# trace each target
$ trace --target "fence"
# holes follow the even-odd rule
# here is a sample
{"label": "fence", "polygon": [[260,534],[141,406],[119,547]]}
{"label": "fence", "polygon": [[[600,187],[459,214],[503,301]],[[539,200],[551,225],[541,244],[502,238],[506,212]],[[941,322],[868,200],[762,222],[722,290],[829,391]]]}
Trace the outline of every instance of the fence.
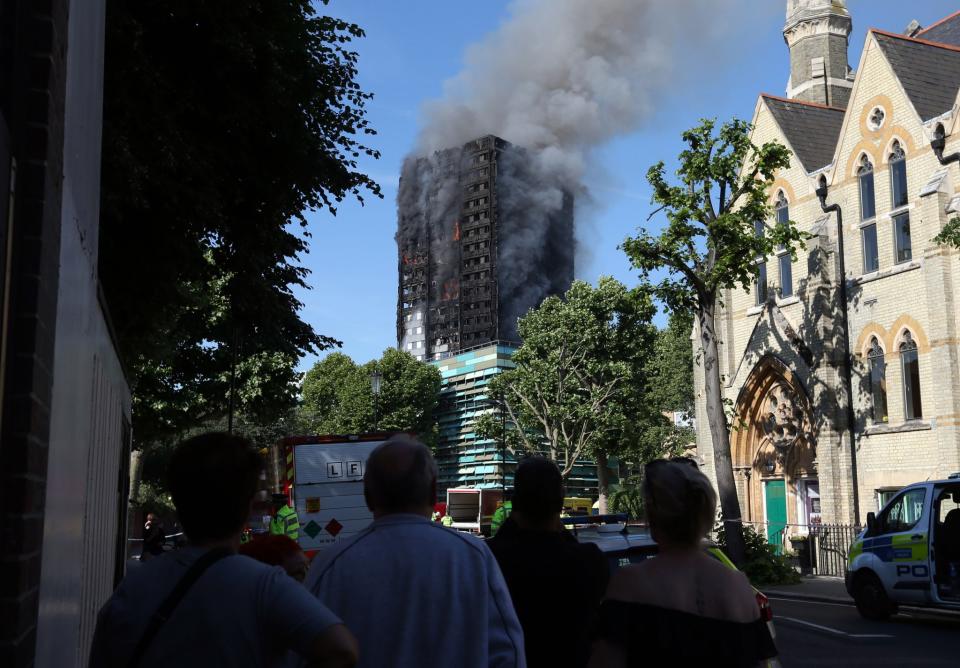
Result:
{"label": "fence", "polygon": [[[778,555],[791,550],[796,554],[801,571],[818,575],[841,577],[846,574],[847,560],[850,546],[861,529],[859,526],[844,524],[814,524],[810,525],[778,524],[776,529],[771,531],[767,522],[744,522],[775,546]],[[807,538],[806,542],[802,542],[789,539],[802,536]]]}
{"label": "fence", "polygon": [[844,576],[846,572],[848,552],[853,541],[861,529],[855,525],[837,524],[821,524],[812,526],[809,530],[811,545],[811,556],[815,559],[814,572],[818,575]]}

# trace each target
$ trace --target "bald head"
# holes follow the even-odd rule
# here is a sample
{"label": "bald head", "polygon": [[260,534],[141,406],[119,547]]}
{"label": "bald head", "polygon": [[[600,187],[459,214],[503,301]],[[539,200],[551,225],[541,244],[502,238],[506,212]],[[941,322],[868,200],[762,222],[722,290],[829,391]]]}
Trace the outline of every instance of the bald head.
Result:
{"label": "bald head", "polygon": [[367,505],[376,517],[398,513],[412,513],[430,516],[436,497],[437,468],[429,449],[419,441],[406,435],[397,435],[375,448],[368,458],[364,480],[364,493]]}

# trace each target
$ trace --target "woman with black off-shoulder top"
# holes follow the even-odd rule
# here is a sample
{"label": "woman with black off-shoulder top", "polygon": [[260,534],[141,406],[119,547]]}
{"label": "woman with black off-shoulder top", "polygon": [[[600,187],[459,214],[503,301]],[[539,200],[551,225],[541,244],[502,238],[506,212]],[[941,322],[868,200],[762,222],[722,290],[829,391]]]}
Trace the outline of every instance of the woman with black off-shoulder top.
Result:
{"label": "woman with black off-shoulder top", "polygon": [[743,574],[727,567],[704,552],[701,542],[712,525],[716,510],[716,495],[709,481],[691,460],[658,460],[645,467],[644,495],[652,536],[659,546],[658,557],[620,569],[613,575],[600,611],[590,668],[632,668],[640,666],[665,666],[754,667],[777,655],[776,647],[760,614],[754,591]]}

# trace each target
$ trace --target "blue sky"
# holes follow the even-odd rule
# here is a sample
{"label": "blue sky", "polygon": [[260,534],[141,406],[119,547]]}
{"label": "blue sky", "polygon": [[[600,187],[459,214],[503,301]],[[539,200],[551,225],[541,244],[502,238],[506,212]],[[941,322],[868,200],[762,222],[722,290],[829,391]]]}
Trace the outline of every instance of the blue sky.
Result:
{"label": "blue sky", "polygon": [[[357,23],[368,33],[353,45],[360,55],[359,80],[364,89],[376,94],[368,109],[369,119],[379,134],[370,143],[383,154],[380,160],[365,160],[361,167],[383,187],[383,200],[367,197],[365,206],[345,200],[335,217],[324,211],[309,214],[311,252],[303,258],[312,288],[297,294],[305,306],[302,315],[319,332],[343,341],[342,351],[361,363],[380,355],[384,349],[396,344],[395,313],[397,293],[396,218],[395,199],[401,162],[413,146],[418,133],[421,104],[441,96],[444,82],[462,70],[464,49],[499,27],[510,15],[510,0],[457,1],[443,0],[333,0],[321,11]],[[578,278],[594,282],[601,275],[612,275],[631,286],[637,280],[618,244],[644,222],[652,209],[644,176],[648,167],[661,159],[668,161],[678,152],[680,134],[703,117],[750,119],[759,92],[783,95],[789,71],[788,51],[781,35],[786,3],[782,0],[738,0],[743,14],[727,18],[721,45],[708,54],[681,56],[673,74],[673,85],[661,92],[656,112],[637,132],[614,139],[594,154],[594,177],[587,184],[598,204],[578,217]],[[868,28],[875,27],[899,33],[914,17],[926,26],[960,8],[955,0],[849,0],[854,26],[850,50],[851,66],[856,67]],[[690,16],[689,39],[696,40],[711,16]],[[317,359],[313,355],[302,360],[301,369],[306,369]]]}

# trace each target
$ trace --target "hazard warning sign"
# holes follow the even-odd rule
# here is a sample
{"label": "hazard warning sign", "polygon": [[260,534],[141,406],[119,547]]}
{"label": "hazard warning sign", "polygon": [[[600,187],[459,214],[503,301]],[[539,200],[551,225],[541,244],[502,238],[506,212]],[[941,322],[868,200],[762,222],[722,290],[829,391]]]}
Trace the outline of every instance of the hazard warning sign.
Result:
{"label": "hazard warning sign", "polygon": [[363,489],[363,479],[369,454],[382,440],[355,442],[298,443],[293,447],[295,476],[292,494],[296,510],[304,528],[297,541],[304,550],[320,550],[350,538],[367,527],[372,520],[372,514],[366,504]]}
{"label": "hazard warning sign", "polygon": [[339,534],[343,527],[336,519],[331,519],[324,528],[330,534],[335,537]]}

